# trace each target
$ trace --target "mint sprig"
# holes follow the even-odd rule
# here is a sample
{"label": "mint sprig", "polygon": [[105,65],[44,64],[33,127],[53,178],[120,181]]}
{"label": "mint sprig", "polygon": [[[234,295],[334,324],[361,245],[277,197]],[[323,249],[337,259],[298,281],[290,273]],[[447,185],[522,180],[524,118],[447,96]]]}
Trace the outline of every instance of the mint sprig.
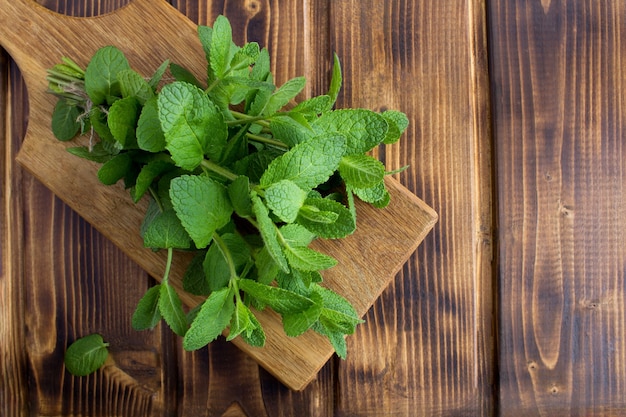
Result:
{"label": "mint sprig", "polygon": [[[405,114],[391,109],[380,114],[367,109],[333,109],[343,81],[339,59],[335,54],[329,92],[293,104],[305,86],[305,79],[298,76],[277,87],[270,71],[269,52],[253,42],[238,47],[232,40],[232,29],[226,17],[218,16],[213,27],[199,26],[198,33],[207,61],[204,81],[179,65],[166,61],[151,74],[141,74],[132,69],[122,50],[107,45],[95,53],[85,70],[68,58],[48,70],[49,91],[59,98],[50,122],[54,135],[63,142],[82,134],[90,135],[90,146],[68,148],[72,154],[102,164],[97,176],[107,186],[122,181],[135,202],[147,197],[150,201],[140,232],[147,248],[167,251],[168,259],[161,283],[148,290],[133,313],[132,326],[138,330],[151,329],[163,319],[182,339],[185,349],[198,349],[226,332],[228,341],[238,336],[253,346],[263,346],[266,337],[254,311],[269,307],[282,316],[285,334],[295,337],[311,329],[327,337],[341,358],[346,356],[345,335],[353,333],[361,320],[347,299],[322,286],[323,269],[341,267],[331,255],[312,250],[309,245],[315,238],[342,239],[356,230],[355,197],[381,208],[390,202],[383,178],[389,174],[382,163],[369,154],[378,145],[395,143],[409,124]],[[206,297],[204,301],[187,312],[169,279],[169,268],[177,250],[196,252],[182,281],[186,291]],[[93,352],[101,352],[95,339]]]}

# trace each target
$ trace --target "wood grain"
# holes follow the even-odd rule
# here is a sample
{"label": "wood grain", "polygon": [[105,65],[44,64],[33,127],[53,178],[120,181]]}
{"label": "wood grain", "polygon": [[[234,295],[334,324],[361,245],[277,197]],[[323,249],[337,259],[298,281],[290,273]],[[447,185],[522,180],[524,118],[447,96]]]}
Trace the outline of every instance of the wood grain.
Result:
{"label": "wood grain", "polygon": [[625,300],[625,198],[626,78],[626,6],[623,1],[496,1],[491,2],[490,13],[493,17],[491,31],[495,131],[497,155],[500,253],[500,394],[502,415],[584,416],[599,415],[623,415],[626,411],[626,351],[622,348],[626,337]]}
{"label": "wood grain", "polygon": [[492,206],[490,132],[488,122],[489,106],[485,31],[485,4],[480,1],[346,1],[332,1],[331,22],[331,48],[344,58],[345,83],[340,106],[362,105],[366,107],[397,108],[407,111],[411,123],[405,140],[383,153],[389,167],[411,165],[399,178],[413,191],[422,197],[440,213],[440,221],[396,280],[366,317],[367,322],[350,341],[349,347],[353,353],[339,367],[337,415],[353,416],[388,415],[490,415],[494,406],[491,388],[493,382],[492,285],[493,217]]}

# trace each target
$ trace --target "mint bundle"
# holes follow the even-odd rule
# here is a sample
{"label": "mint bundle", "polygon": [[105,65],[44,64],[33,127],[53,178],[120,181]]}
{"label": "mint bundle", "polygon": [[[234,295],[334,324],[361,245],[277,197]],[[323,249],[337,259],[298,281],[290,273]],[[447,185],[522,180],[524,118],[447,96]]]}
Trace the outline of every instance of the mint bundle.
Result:
{"label": "mint bundle", "polygon": [[[340,239],[353,233],[357,225],[355,198],[383,209],[390,201],[383,178],[389,174],[381,162],[368,153],[379,145],[395,143],[409,124],[405,114],[392,110],[378,113],[365,109],[333,109],[342,83],[340,64],[335,54],[329,93],[293,103],[306,84],[304,77],[296,77],[277,87],[273,82],[268,51],[252,41],[240,47],[233,43],[230,22],[220,15],[212,27],[198,26],[198,34],[208,62],[206,80],[198,80],[190,71],[168,60],[147,77],[133,70],[122,51],[111,45],[97,50],[85,70],[68,57],[48,70],[49,91],[59,97],[52,116],[52,131],[61,142],[80,136],[89,137],[88,145],[67,148],[72,154],[101,164],[97,177],[106,186],[122,182],[135,202],[148,197],[149,203],[140,232],[146,247],[167,252],[167,263],[161,282],[148,290],[140,300],[131,321],[136,330],[151,329],[163,319],[176,334],[182,336],[185,350],[202,348],[228,329],[227,341],[239,336],[251,346],[264,346],[265,334],[253,311],[270,308],[281,316],[286,335],[295,337],[311,329],[327,337],[340,357],[346,358],[345,335],[353,333],[361,320],[348,300],[323,286],[321,271],[335,266],[337,260],[308,246],[315,238]],[[183,290],[205,298],[201,304],[187,311],[169,280],[169,270],[175,251],[191,251],[195,254],[183,278]]]}

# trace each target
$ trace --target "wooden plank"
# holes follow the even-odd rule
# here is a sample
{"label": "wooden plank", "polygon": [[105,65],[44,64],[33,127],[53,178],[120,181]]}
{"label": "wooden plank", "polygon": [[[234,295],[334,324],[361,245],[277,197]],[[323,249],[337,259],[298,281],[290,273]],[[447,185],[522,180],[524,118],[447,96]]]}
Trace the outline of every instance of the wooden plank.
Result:
{"label": "wooden plank", "polygon": [[489,415],[495,410],[491,391],[494,380],[492,317],[492,264],[493,238],[489,107],[485,29],[485,7],[483,1],[332,1],[331,22],[331,47],[343,57],[346,82],[340,105],[399,109],[408,112],[411,123],[405,139],[384,153],[389,168],[411,164],[400,176],[401,181],[440,212],[440,221],[396,280],[366,317],[367,322],[350,341],[351,356],[339,365],[337,416],[398,415]]}
{"label": "wooden plank", "polygon": [[2,188],[0,192],[0,375],[0,415],[13,416],[26,416],[28,412],[28,397],[26,371],[26,357],[23,347],[25,343],[24,327],[23,288],[21,284],[23,253],[20,235],[23,219],[21,209],[22,205],[19,187],[21,175],[14,158],[17,153],[25,127],[24,120],[12,104],[23,102],[26,92],[22,83],[17,82],[19,75],[16,67],[4,50],[0,49],[0,130],[2,137],[0,144],[0,175]]}
{"label": "wooden plank", "polygon": [[495,133],[498,164],[500,324],[500,411],[504,416],[533,415],[567,416],[622,415],[626,412],[626,351],[622,348],[626,337],[625,226],[626,190],[624,174],[626,157],[626,68],[626,3],[618,0],[599,2],[587,1],[571,2],[554,0],[530,1],[494,0],[490,4]]}

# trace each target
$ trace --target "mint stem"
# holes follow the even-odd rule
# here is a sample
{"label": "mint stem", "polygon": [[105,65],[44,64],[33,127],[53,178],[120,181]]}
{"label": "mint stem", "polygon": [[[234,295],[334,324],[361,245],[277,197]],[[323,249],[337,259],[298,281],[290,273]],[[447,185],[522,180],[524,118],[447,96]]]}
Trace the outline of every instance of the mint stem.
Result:
{"label": "mint stem", "polygon": [[246,136],[250,139],[254,141],[262,143],[276,147],[285,150],[289,150],[289,147],[284,143],[278,140],[250,133],[246,133]]}
{"label": "mint stem", "polygon": [[171,268],[172,264],[173,256],[173,248],[169,247],[171,248],[167,248],[167,259],[163,277],[162,280],[162,284],[167,285]]}
{"label": "mint stem", "polygon": [[205,159],[201,163],[202,167],[219,175],[229,180],[234,181],[238,176],[238,175],[225,168],[224,168],[217,164],[209,160]]}

